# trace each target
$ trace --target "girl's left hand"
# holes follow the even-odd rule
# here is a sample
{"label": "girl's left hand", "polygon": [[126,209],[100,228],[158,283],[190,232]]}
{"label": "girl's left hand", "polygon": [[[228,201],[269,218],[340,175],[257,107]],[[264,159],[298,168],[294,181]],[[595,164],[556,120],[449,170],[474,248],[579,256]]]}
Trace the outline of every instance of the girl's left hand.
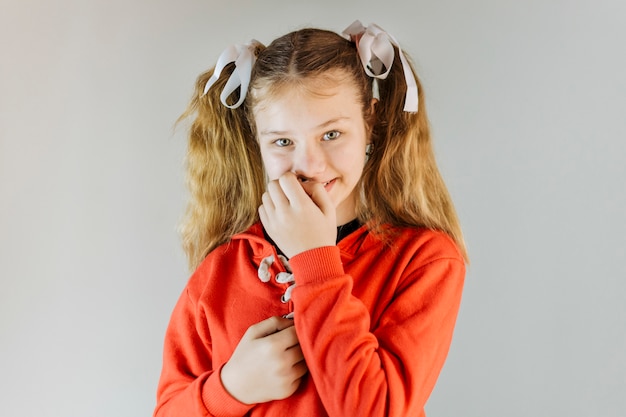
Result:
{"label": "girl's left hand", "polygon": [[300,184],[296,176],[288,171],[276,180],[270,181],[265,192],[262,197],[263,204],[258,209],[260,219],[266,231],[276,244],[288,258],[307,250],[325,246],[334,246],[336,242],[336,209],[326,190],[321,183],[314,183],[309,188],[311,193],[310,197]]}

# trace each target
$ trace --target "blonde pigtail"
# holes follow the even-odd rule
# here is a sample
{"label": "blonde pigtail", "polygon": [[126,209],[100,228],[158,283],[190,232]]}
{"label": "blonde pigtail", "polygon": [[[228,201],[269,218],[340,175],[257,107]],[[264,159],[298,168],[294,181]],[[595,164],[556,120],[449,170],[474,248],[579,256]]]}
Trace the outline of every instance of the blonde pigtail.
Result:
{"label": "blonde pigtail", "polygon": [[[379,101],[375,104],[375,122],[372,129],[373,152],[363,174],[361,190],[362,197],[358,209],[359,217],[371,224],[374,230],[385,224],[391,224],[399,226],[421,226],[445,232],[454,240],[467,262],[468,256],[459,220],[450,196],[436,163],[426,109],[423,88],[411,64],[409,63],[418,87],[418,111],[414,113],[403,111],[407,89],[402,66],[396,53],[395,59],[387,79],[378,80]],[[385,190],[384,194],[378,191]]]}
{"label": "blonde pigtail", "polygon": [[[246,230],[257,220],[257,208],[260,204],[264,186],[264,177],[260,152],[248,122],[245,106],[232,109],[224,106],[220,101],[220,94],[235,65],[228,64],[212,88],[204,94],[204,88],[212,74],[213,69],[199,76],[196,84],[194,97],[180,120],[194,117],[188,135],[188,152],[186,157],[187,175],[186,181],[190,193],[188,205],[180,229],[184,251],[187,253],[190,270],[194,270],[211,250],[228,241],[233,235]],[[241,94],[240,90],[233,95]]]}

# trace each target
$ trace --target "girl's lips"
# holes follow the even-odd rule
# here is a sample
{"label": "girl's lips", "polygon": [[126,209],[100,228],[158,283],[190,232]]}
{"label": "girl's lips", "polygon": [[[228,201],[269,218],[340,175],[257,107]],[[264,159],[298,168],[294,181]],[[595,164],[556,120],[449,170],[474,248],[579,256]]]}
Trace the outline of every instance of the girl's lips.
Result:
{"label": "girl's lips", "polygon": [[333,186],[336,180],[337,179],[333,179],[323,184],[327,192],[331,191],[330,190]]}
{"label": "girl's lips", "polygon": [[[310,180],[301,181],[301,184],[307,195],[311,196],[310,185],[313,182]],[[332,188],[335,182],[336,182],[336,178],[326,182],[320,182],[323,186],[326,191],[329,192]]]}

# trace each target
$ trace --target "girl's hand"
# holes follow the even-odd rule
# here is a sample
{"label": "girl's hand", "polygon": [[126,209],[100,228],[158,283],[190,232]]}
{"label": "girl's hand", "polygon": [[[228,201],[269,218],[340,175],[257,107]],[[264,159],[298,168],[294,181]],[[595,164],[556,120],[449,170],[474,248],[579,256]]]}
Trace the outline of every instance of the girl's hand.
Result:
{"label": "girl's hand", "polygon": [[223,367],[220,375],[222,383],[228,392],[239,401],[246,404],[254,404],[287,398],[295,392],[307,370],[303,355],[299,345],[294,325],[292,320],[276,317],[271,317],[248,328],[238,345],[229,361]]}
{"label": "girl's hand", "polygon": [[312,182],[308,188],[310,196],[305,191],[293,173],[287,172],[277,179],[268,183],[267,192],[262,195],[262,204],[259,208],[260,219],[268,234],[288,258],[304,251],[319,247],[335,245],[337,232],[335,206],[321,183]]}

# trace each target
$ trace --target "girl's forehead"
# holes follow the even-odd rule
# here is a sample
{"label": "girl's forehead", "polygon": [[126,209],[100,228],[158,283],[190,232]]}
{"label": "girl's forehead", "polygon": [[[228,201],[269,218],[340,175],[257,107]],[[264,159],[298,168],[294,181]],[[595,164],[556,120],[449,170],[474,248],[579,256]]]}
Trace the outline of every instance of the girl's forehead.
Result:
{"label": "girl's forehead", "polygon": [[270,83],[269,82],[250,91],[254,101],[253,112],[257,113],[268,109],[268,107],[272,107],[279,103],[287,101],[293,102],[304,101],[308,101],[312,99],[327,99],[339,96],[346,100],[354,103],[360,106],[361,93],[354,82],[344,74],[341,76],[322,76],[308,77],[286,81]]}
{"label": "girl's forehead", "polygon": [[254,109],[253,117],[258,136],[273,135],[286,135],[305,132],[313,132],[341,124],[345,126],[352,124],[361,125],[364,120],[361,103],[354,86],[338,84],[316,90],[296,88],[291,90],[286,89],[280,94],[275,94],[270,98],[261,100]]}

